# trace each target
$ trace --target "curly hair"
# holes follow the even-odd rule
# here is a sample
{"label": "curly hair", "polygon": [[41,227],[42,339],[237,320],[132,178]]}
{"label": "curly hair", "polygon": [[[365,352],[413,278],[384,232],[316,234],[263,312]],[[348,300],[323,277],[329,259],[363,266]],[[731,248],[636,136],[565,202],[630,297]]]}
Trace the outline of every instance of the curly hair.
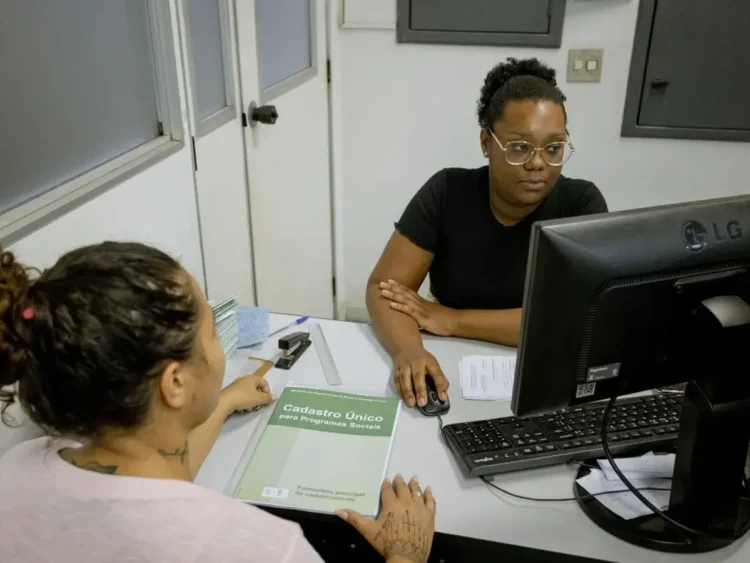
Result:
{"label": "curly hair", "polygon": [[486,76],[477,105],[478,120],[481,127],[487,129],[491,129],[496,121],[502,117],[506,104],[511,101],[531,100],[540,101],[551,101],[561,106],[566,116],[564,103],[567,99],[557,85],[556,76],[556,71],[535,58],[519,60],[514,58],[508,58],[505,62],[498,64]]}
{"label": "curly hair", "polygon": [[31,419],[52,435],[94,437],[107,428],[126,428],[140,425],[147,415],[156,386],[155,380],[170,361],[186,361],[193,356],[200,306],[187,274],[175,260],[159,250],[137,243],[106,242],[68,252],[51,268],[32,280],[11,252],[0,251],[0,400],[3,423],[10,424],[6,410],[17,398]]}

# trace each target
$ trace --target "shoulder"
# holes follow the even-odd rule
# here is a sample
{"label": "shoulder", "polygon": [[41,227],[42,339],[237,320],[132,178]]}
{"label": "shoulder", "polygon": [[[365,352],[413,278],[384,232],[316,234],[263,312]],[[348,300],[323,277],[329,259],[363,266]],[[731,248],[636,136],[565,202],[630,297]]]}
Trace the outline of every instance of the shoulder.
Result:
{"label": "shoulder", "polygon": [[457,168],[446,168],[439,171],[432,176],[426,183],[424,187],[428,187],[432,190],[452,190],[458,188],[464,188],[468,185],[478,184],[482,178],[488,176],[488,171],[487,166],[475,169]]}
{"label": "shoulder", "polygon": [[484,193],[488,185],[488,171],[487,167],[477,169],[455,168],[445,168],[434,174],[423,186],[414,198],[423,204],[428,202],[434,206],[443,207],[449,198],[452,203],[460,199],[470,198],[479,192]]}
{"label": "shoulder", "polygon": [[78,447],[80,444],[71,440],[59,439],[43,436],[18,443],[10,448],[4,453],[0,454],[0,468],[7,468],[19,466],[23,467],[42,460],[44,456],[48,454],[56,448],[61,449],[67,447]]}
{"label": "shoulder", "polygon": [[561,176],[550,198],[556,209],[563,217],[600,213],[606,213],[608,209],[605,198],[597,186],[592,181]]}
{"label": "shoulder", "polygon": [[565,176],[561,176],[556,187],[558,189],[565,195],[569,197],[575,196],[592,197],[598,196],[603,197],[598,187],[592,182],[584,179],[570,178]]}
{"label": "shoulder", "polygon": [[478,185],[487,188],[489,177],[488,167],[484,166],[476,169],[456,168],[447,168],[442,171],[444,175],[446,185],[450,189],[460,188],[464,190],[468,187]]}

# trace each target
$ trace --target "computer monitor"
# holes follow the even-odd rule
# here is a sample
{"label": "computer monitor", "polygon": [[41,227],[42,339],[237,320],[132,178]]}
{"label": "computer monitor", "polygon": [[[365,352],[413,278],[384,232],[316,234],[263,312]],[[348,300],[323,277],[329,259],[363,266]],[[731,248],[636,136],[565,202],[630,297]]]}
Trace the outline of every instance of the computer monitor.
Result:
{"label": "computer monitor", "polygon": [[743,488],[750,433],[750,197],[746,196],[540,223],[533,225],[523,308],[523,317],[512,406],[516,416],[525,416],[688,381],[682,412],[668,516],[701,534],[686,533],[657,515],[627,522],[612,514],[593,498],[579,502],[584,510],[599,526],[634,544],[669,551],[696,552],[721,548],[741,536],[750,521],[750,505]]}

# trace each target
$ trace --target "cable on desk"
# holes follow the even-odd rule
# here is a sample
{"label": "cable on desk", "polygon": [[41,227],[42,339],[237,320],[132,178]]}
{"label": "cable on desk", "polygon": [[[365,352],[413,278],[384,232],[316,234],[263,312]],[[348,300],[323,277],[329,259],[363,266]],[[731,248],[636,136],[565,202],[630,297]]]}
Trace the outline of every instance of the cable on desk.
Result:
{"label": "cable on desk", "polygon": [[739,536],[728,536],[712,534],[694,529],[677,521],[666,514],[652,503],[643,495],[639,491],[625,476],[616,463],[610,451],[607,433],[608,422],[613,408],[618,397],[615,396],[610,399],[603,413],[600,435],[602,440],[602,445],[605,455],[611,466],[620,479],[628,488],[632,494],[655,514],[674,527],[692,536],[700,536],[712,538],[720,540],[733,540],[744,535],[750,525],[749,523]]}
{"label": "cable on desk", "polygon": [[[630,491],[627,489],[612,491],[607,491],[594,494],[590,494],[579,497],[551,498],[528,497],[511,492],[493,483],[485,476],[481,476],[480,478],[486,485],[507,495],[518,499],[536,502],[568,502],[588,499],[606,495],[625,493]],[[664,491],[668,491],[671,489],[659,488],[644,488],[639,490]]]}
{"label": "cable on desk", "polygon": [[598,466],[595,461],[589,460],[579,461],[581,460],[575,460],[571,459],[566,463],[571,464],[578,465],[579,467],[583,467],[591,469],[595,469],[599,467]]}

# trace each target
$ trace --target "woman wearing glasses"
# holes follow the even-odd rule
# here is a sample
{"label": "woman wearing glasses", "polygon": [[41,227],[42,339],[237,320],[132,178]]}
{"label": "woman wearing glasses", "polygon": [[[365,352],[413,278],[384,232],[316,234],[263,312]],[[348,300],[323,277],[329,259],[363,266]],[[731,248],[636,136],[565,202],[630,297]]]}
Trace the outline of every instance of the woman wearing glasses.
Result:
{"label": "woman wearing glasses", "polygon": [[[490,164],[479,169],[444,169],[433,176],[410,201],[368,282],[367,297],[368,310],[378,336],[394,358],[396,385],[409,406],[426,404],[425,375],[431,376],[443,401],[447,396],[448,383],[434,357],[424,349],[419,329],[435,334],[483,340],[511,346],[518,345],[525,274],[532,223],[537,221],[607,212],[606,202],[594,183],[561,176],[562,167],[575,151],[567,132],[566,99],[555,81],[555,71],[535,59],[517,60],[511,57],[488,72],[478,104],[481,149]],[[429,272],[434,302],[421,297],[416,293]]]}

